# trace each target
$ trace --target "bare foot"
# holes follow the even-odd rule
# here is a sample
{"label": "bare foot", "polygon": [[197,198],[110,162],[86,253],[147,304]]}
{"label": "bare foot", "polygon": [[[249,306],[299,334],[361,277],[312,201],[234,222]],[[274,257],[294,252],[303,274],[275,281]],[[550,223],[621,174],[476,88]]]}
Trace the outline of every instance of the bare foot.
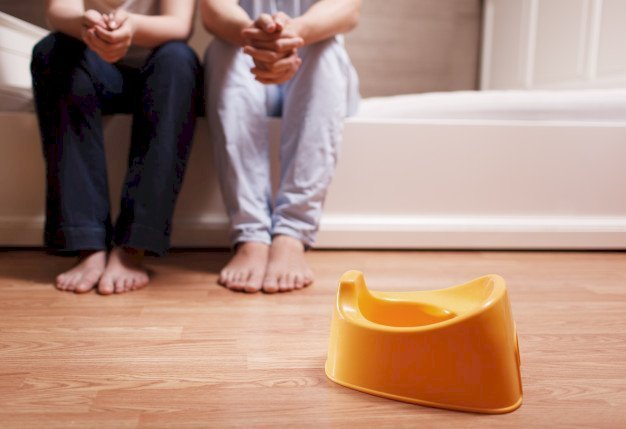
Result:
{"label": "bare foot", "polygon": [[235,254],[228,263],[221,271],[219,276],[218,283],[233,291],[243,291],[251,293],[257,292],[261,289],[269,254],[269,245],[258,242],[244,242],[238,246]]}
{"label": "bare foot", "polygon": [[292,237],[284,235],[279,235],[274,237],[270,250],[269,260],[262,288],[264,292],[270,293],[290,291],[296,289],[301,289],[309,285],[313,282],[313,274],[305,259],[305,250],[303,244],[298,240]]}
{"label": "bare foot", "polygon": [[58,290],[80,293],[88,292],[96,286],[102,275],[106,264],[106,251],[101,250],[99,251],[81,251],[78,263],[71,269],[57,276],[55,286]]}
{"label": "bare foot", "polygon": [[144,252],[139,250],[126,248],[115,247],[110,253],[106,267],[98,286],[99,293],[106,295],[114,293],[121,293],[141,288],[147,285],[149,277],[142,263]]}

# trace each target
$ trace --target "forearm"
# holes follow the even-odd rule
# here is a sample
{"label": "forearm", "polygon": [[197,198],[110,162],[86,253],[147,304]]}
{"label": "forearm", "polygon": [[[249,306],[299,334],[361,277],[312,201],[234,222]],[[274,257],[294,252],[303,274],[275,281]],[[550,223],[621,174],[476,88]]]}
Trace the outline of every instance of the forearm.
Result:
{"label": "forearm", "polygon": [[59,31],[81,40],[81,36],[83,25],[83,21],[84,9],[81,1],[69,1],[47,0],[46,5],[46,15],[48,23],[52,30]]}
{"label": "forearm", "polygon": [[306,13],[298,17],[294,18],[290,25],[293,30],[304,39],[304,44],[307,45],[326,39],[335,35],[351,31],[358,23],[361,4],[361,0],[320,0],[311,6]]}
{"label": "forearm", "polygon": [[134,14],[130,14],[129,19],[131,19],[134,27],[134,31],[132,43],[134,45],[149,48],[153,48],[170,41],[179,40],[185,41],[190,37],[192,26],[191,18],[188,19],[176,16],[169,16],[163,15],[157,16],[153,16]]}
{"label": "forearm", "polygon": [[208,31],[217,37],[238,46],[244,46],[244,40],[241,34],[242,30],[251,26],[253,22],[244,9],[240,7],[237,0],[201,0],[201,6],[202,18],[204,26]]}
{"label": "forearm", "polygon": [[160,14],[153,16],[149,15],[129,14],[133,28],[133,33],[132,44],[135,45],[148,48],[153,48],[170,41],[185,41],[190,37],[193,25],[193,19],[196,2],[195,0],[160,0]]}

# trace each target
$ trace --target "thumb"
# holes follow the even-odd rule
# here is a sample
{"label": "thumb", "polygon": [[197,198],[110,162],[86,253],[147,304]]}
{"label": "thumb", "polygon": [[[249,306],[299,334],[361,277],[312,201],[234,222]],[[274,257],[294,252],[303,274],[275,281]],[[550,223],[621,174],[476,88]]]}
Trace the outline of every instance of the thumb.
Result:
{"label": "thumb", "polygon": [[104,23],[103,14],[91,9],[84,12],[83,19],[83,25],[89,28],[95,27],[97,25]]}
{"label": "thumb", "polygon": [[128,18],[128,14],[125,10],[121,9],[118,9],[114,12],[109,14],[109,26],[111,30],[114,30],[122,26],[127,19]]}
{"label": "thumb", "polygon": [[256,22],[258,28],[259,28],[267,33],[272,33],[276,30],[276,26],[273,18],[269,15],[264,13],[260,15]]}

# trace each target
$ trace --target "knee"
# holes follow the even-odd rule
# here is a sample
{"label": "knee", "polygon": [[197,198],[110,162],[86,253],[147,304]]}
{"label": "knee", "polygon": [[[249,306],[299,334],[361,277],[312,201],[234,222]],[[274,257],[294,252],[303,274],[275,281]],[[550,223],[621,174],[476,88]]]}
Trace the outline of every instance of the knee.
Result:
{"label": "knee", "polygon": [[186,43],[176,41],[166,43],[156,49],[149,61],[153,63],[158,64],[157,69],[171,75],[178,76],[188,74],[192,76],[198,76],[200,67],[199,61],[195,53]]}
{"label": "knee", "polygon": [[31,62],[31,69],[33,76],[39,75],[46,70],[49,70],[54,67],[53,63],[55,58],[60,57],[68,56],[78,43],[79,42],[61,33],[51,33],[38,42],[33,48]]}
{"label": "knee", "polygon": [[344,48],[336,39],[332,38],[308,46],[300,50],[300,54],[302,58],[302,64],[298,73],[298,76],[304,79],[313,79],[317,77],[325,79],[332,77],[332,81],[338,82],[347,77],[350,66],[350,61]]}
{"label": "knee", "polygon": [[303,59],[315,60],[319,60],[323,57],[337,58],[339,57],[338,53],[342,48],[341,44],[334,38],[331,38],[312,44],[300,49],[299,52]]}
{"label": "knee", "polygon": [[229,58],[234,57],[239,50],[238,47],[216,37],[210,44],[206,51],[205,58],[205,62],[208,64],[224,62],[227,62]]}
{"label": "knee", "polygon": [[31,69],[34,74],[41,71],[49,62],[49,58],[54,46],[54,33],[45,37],[37,43],[34,47],[32,52],[31,63]]}
{"label": "knee", "polygon": [[204,61],[204,66],[208,74],[224,75],[228,71],[236,67],[238,60],[244,56],[240,48],[216,37],[210,44],[206,51]]}
{"label": "knee", "polygon": [[86,95],[93,92],[93,84],[87,72],[78,65],[85,51],[85,45],[76,39],[60,33],[52,33],[44,38],[35,45],[32,52],[31,67],[31,72],[33,80],[33,89],[55,94],[65,94],[70,97]]}

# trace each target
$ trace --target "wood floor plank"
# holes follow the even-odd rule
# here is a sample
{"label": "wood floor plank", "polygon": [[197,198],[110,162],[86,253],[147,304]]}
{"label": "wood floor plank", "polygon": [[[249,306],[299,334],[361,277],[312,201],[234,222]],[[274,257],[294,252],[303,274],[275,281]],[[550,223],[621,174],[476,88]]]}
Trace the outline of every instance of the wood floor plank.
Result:
{"label": "wood floor plank", "polygon": [[0,420],[3,426],[9,428],[32,429],[79,429],[90,428],[113,429],[132,429],[138,427],[140,419],[139,413],[122,413],[118,412],[112,413],[75,412],[66,412],[50,413],[34,411],[29,413],[15,412],[11,412],[5,409],[0,414]]}
{"label": "wood floor plank", "polygon": [[[56,274],[72,265],[73,260],[36,251],[0,251],[0,428],[190,428],[223,427],[304,428],[405,427],[588,428],[626,428],[626,252],[512,252],[312,251],[307,256],[316,274],[316,284],[302,292],[272,295],[232,293],[216,284],[219,269],[228,259],[229,253],[210,251],[176,251],[162,259],[148,259],[152,282],[146,289],[123,295],[105,297],[95,294],[77,295],[56,291],[51,285]],[[487,416],[421,407],[372,396],[337,385],[326,378],[323,369],[327,351],[330,322],[339,276],[348,269],[364,270],[370,288],[381,290],[423,290],[449,287],[489,273],[498,273],[506,279],[519,336],[524,388],[524,405],[512,414]]]}

